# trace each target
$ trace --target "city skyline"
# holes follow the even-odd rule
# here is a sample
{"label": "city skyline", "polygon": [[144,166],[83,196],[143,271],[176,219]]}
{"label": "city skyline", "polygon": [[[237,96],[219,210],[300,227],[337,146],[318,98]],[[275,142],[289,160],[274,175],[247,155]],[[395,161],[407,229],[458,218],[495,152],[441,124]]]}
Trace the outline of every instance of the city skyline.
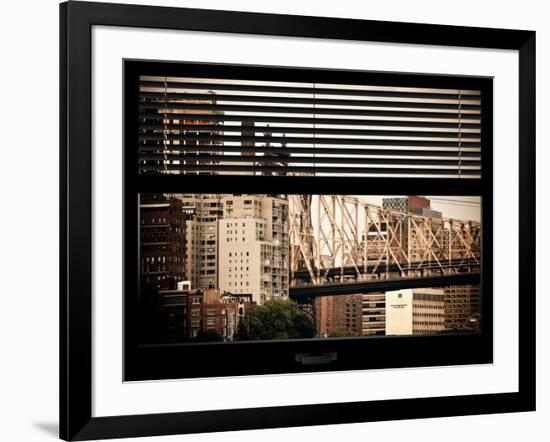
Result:
{"label": "city skyline", "polygon": [[[480,291],[476,277],[480,264],[480,242],[481,226],[473,220],[448,218],[432,204],[429,198],[417,196],[275,195],[249,194],[147,194],[140,197],[140,251],[142,291],[148,298],[149,314],[156,315],[152,323],[160,324],[152,335],[170,340],[242,340],[441,333],[456,330],[477,330],[480,320]],[[441,208],[465,205],[474,216],[475,200],[447,196],[440,199]],[[449,287],[430,288],[431,276],[449,280]],[[394,308],[404,308],[407,314],[394,314]],[[396,293],[402,303],[388,302]],[[288,318],[282,326],[279,317]]]}

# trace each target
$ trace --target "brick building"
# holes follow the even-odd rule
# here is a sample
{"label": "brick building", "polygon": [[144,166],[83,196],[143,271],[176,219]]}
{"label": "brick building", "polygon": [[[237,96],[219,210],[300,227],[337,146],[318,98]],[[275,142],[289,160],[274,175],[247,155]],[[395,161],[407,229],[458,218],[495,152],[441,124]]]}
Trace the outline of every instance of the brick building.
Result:
{"label": "brick building", "polygon": [[232,341],[237,331],[239,316],[239,306],[238,302],[221,301],[219,291],[215,290],[190,290],[180,287],[173,289],[159,290],[159,303],[161,335],[164,341],[173,342],[189,341],[195,339],[200,340],[205,333],[212,332],[219,336],[219,340]]}
{"label": "brick building", "polygon": [[151,286],[159,288],[165,279],[172,278],[177,282],[185,279],[185,216],[182,210],[182,202],[176,198],[168,197],[163,194],[141,194],[139,207],[140,225],[140,270],[142,281]]}
{"label": "brick building", "polygon": [[406,213],[408,212],[412,212],[413,210],[430,209],[430,200],[424,197],[420,196],[410,195],[406,197],[386,198],[383,199],[382,206],[385,209],[393,210]]}
{"label": "brick building", "polygon": [[363,295],[349,295],[325,296],[316,298],[315,303],[315,311],[316,335],[323,337],[329,337],[333,335],[352,335],[361,336],[363,328],[362,305],[363,307]]}

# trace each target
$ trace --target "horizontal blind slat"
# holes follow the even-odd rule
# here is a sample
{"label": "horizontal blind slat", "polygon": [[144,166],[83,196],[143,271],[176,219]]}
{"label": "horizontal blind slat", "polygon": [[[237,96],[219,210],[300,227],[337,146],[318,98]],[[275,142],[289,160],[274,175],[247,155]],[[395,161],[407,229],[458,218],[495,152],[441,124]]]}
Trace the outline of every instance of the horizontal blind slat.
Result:
{"label": "horizontal blind slat", "polygon": [[[232,153],[256,153],[275,154],[284,153],[290,155],[306,154],[315,155],[341,155],[352,156],[356,155],[369,156],[402,156],[411,157],[415,156],[432,157],[458,157],[458,153],[455,149],[437,150],[424,150],[416,149],[412,150],[392,149],[383,149],[369,148],[363,149],[355,148],[351,149],[339,148],[328,148],[318,147],[314,150],[313,146],[298,148],[300,147],[288,147],[283,150],[281,148],[260,146],[249,147],[243,146],[223,146],[223,152]],[[139,145],[139,151],[144,153],[164,151],[168,154],[177,151],[208,153],[219,151],[219,146],[205,145],[183,146],[170,146],[166,148],[162,145]],[[461,152],[461,156],[465,158],[480,158],[481,152],[477,149],[475,150],[465,150]]]}
{"label": "horizontal blind slat", "polygon": [[[162,94],[145,94],[141,93],[139,97],[144,99],[151,98],[158,99],[148,102],[157,103],[170,107],[174,104],[178,104],[178,100],[201,101],[210,101],[215,100],[216,103],[225,102],[240,102],[277,104],[281,103],[292,104],[300,104],[312,106],[326,105],[341,106],[378,106],[404,108],[409,107],[413,108],[458,109],[457,97],[453,100],[445,100],[453,102],[443,103],[439,101],[404,101],[344,99],[303,98],[270,96],[211,95],[203,94],[168,94],[165,96]],[[464,110],[474,110],[479,111],[481,108],[479,104],[468,104],[466,102],[460,106]]]}
{"label": "horizontal blind slat", "polygon": [[[392,91],[390,87],[384,88],[387,90],[370,90],[355,88],[347,88],[343,86],[339,88],[311,84],[309,87],[295,86],[292,87],[288,86],[267,85],[255,84],[257,85],[231,83],[231,80],[226,80],[226,83],[190,82],[176,82],[170,81],[166,82],[166,89],[206,90],[214,92],[219,91],[236,91],[251,92],[310,94],[315,90],[316,93],[324,95],[349,95],[366,96],[412,98],[439,98],[448,99],[459,96],[459,91],[448,93],[442,92],[438,93],[435,88],[432,93],[420,92],[414,92]],[[158,81],[140,81],[140,89],[145,88],[159,88],[164,90],[165,86],[164,80],[159,79]],[[476,99],[480,95],[478,91],[463,91],[462,94],[466,97]]]}
{"label": "horizontal blind slat", "polygon": [[[184,171],[229,172],[277,172],[286,175],[290,175],[295,172],[314,175],[323,174],[384,174],[389,175],[393,174],[404,175],[424,175],[428,176],[445,175],[454,175],[457,173],[455,169],[403,168],[379,168],[359,167],[355,168],[333,167],[306,167],[298,166],[294,167],[290,170],[287,166],[271,166],[267,167],[259,166],[248,166],[209,164],[183,165],[177,164],[171,164],[166,167],[166,171]],[[158,166],[141,165],[140,170],[144,172],[159,172]],[[466,176],[477,176],[480,171],[464,169],[461,173]],[[161,172],[165,169],[160,169]]]}
{"label": "horizontal blind slat", "polygon": [[[411,117],[434,118],[449,118],[453,116],[457,118],[461,116],[454,108],[448,112],[430,112],[411,110],[401,111],[377,109],[373,110],[355,109],[325,108],[273,106],[233,105],[215,105],[188,103],[171,103],[168,107],[174,110],[181,109],[181,110],[204,111],[213,113],[226,112],[247,112],[251,113],[288,114],[301,114],[340,115],[353,116],[357,115],[362,116]],[[140,103],[140,109],[156,109],[160,112],[163,112],[163,106],[158,106],[153,103]],[[463,113],[462,116],[467,117],[474,114]]]}
{"label": "horizontal blind slat", "polygon": [[[369,165],[373,164],[380,165],[413,165],[458,167],[459,160],[462,162],[464,167],[469,166],[481,166],[480,161],[467,158],[461,160],[455,159],[432,159],[378,158],[345,158],[303,157],[265,156],[252,158],[252,157],[239,156],[229,157],[221,155],[209,155],[207,161],[219,162],[223,161],[241,163],[278,163],[311,163],[315,162],[316,165],[323,164],[360,164]],[[166,155],[171,161],[201,161],[203,157],[195,155]],[[151,160],[156,161],[163,161],[167,157],[164,155],[160,154],[158,155],[144,155],[140,158],[145,161]]]}
{"label": "horizontal blind slat", "polygon": [[[424,127],[461,128],[465,129],[470,128],[475,129],[479,129],[481,124],[478,116],[475,120],[475,124],[464,121],[459,125],[456,117],[448,117],[443,121],[414,121],[399,119],[400,118],[382,120],[378,119],[313,118],[311,117],[285,117],[254,115],[254,122],[269,123],[310,124],[345,125],[383,126]],[[250,115],[217,115],[190,113],[174,113],[168,110],[166,119],[163,113],[140,112],[139,118],[145,120],[166,120],[205,121],[209,122],[218,121],[244,121],[251,118]]]}
{"label": "horizontal blind slat", "polygon": [[[169,135],[151,135],[138,137],[140,141],[160,141],[164,140],[175,141],[209,141],[221,143],[222,142],[237,142],[254,143],[259,142],[263,143],[268,142],[276,143],[303,144],[310,144],[314,143],[326,145],[356,145],[405,146],[428,147],[459,147],[459,142],[434,141],[414,140],[401,140],[397,139],[393,140],[381,139],[352,139],[320,138],[289,138],[252,137],[230,136],[211,136],[189,135]],[[463,142],[468,144],[464,147],[481,147],[480,142],[471,142],[464,140]],[[182,144],[177,146],[186,146]],[[192,147],[192,144],[187,145]]]}
{"label": "horizontal blind slat", "polygon": [[[480,138],[479,132],[463,132],[458,130],[454,131],[442,131],[435,128],[431,131],[423,131],[419,130],[415,131],[405,130],[399,127],[394,127],[393,130],[357,129],[342,129],[311,127],[297,127],[265,126],[256,126],[256,132],[262,132],[268,129],[270,133],[299,134],[309,135],[313,134],[344,135],[352,136],[357,135],[383,136],[420,137],[438,137],[457,138],[459,133],[463,139]],[[221,132],[225,133],[232,132],[243,132],[243,126],[231,125],[187,124],[183,125],[161,124],[140,124],[140,131],[143,133],[158,131],[182,131]]]}

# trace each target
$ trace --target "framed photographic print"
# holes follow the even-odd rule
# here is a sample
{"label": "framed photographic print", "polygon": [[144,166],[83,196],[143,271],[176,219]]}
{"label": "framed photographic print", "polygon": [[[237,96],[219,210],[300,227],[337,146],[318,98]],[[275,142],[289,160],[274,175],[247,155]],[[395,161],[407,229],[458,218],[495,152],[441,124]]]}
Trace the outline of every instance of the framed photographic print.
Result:
{"label": "framed photographic print", "polygon": [[61,4],[61,439],[78,440],[535,410],[534,192],[535,32],[524,31],[79,2]]}

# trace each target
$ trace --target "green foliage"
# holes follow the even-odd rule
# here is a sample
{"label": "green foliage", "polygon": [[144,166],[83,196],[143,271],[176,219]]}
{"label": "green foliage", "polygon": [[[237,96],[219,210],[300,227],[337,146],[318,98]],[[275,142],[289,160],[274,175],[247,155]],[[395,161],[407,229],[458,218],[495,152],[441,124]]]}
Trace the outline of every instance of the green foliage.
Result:
{"label": "green foliage", "polygon": [[239,325],[238,340],[262,340],[283,339],[312,338],[315,334],[315,327],[312,321],[307,315],[300,311],[296,303],[287,299],[274,299],[266,301],[263,305],[253,307],[248,310],[244,318]]}
{"label": "green foliage", "polygon": [[353,337],[358,336],[360,335],[356,332],[352,330],[340,329],[332,331],[327,335],[330,337]]}

